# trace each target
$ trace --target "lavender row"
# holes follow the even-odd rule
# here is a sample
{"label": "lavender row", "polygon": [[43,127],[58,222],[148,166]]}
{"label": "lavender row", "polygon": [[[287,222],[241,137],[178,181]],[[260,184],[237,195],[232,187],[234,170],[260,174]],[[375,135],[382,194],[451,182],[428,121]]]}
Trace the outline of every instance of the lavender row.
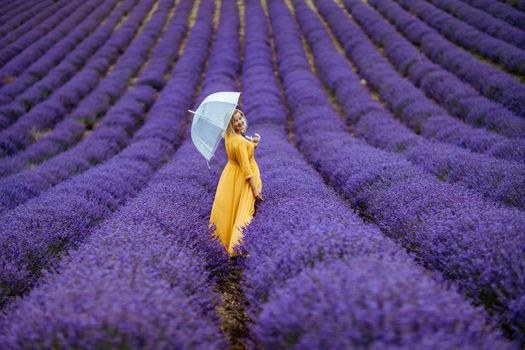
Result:
{"label": "lavender row", "polygon": [[[226,342],[218,326],[217,316],[212,312],[220,303],[220,295],[212,288],[202,255],[211,249],[202,238],[191,231],[179,231],[177,226],[157,225],[154,220],[169,219],[170,214],[162,212],[163,216],[149,212],[144,216],[142,203],[135,203],[134,207],[127,208],[127,214],[122,225],[114,221],[93,233],[93,237],[60,266],[60,274],[52,275],[46,274],[42,279],[48,283],[39,286],[14,310],[8,313],[4,328],[4,334],[0,336],[0,347],[7,349],[27,349],[39,344],[42,348],[127,349],[227,349]],[[134,219],[138,219],[139,215],[154,222],[128,223]],[[192,238],[193,243],[178,243],[184,238]],[[166,201],[167,206],[176,210],[182,209]],[[170,194],[181,196],[170,187]],[[144,195],[141,199],[151,199]]]}
{"label": "lavender row", "polygon": [[[23,170],[27,165],[33,166],[67,149],[82,139],[94,129],[99,133],[98,129],[112,124],[106,123],[104,118],[100,119],[124,93],[130,82],[132,69],[141,69],[146,65],[144,71],[140,72],[136,84],[144,81],[144,85],[149,85],[158,90],[164,86],[165,75],[169,70],[169,64],[175,60],[179,46],[185,36],[187,18],[192,5],[187,1],[181,1],[174,16],[148,61],[144,62],[144,52],[139,52],[152,43],[151,38],[143,37],[150,43],[145,43],[138,40],[133,44],[137,49],[130,48],[125,54],[128,64],[123,56],[112,71],[89,96],[84,99],[75,110],[56,126],[50,134],[34,143],[24,150],[11,157],[0,159],[0,175],[5,176]],[[151,71],[158,76],[150,85]],[[28,195],[18,191],[16,197],[23,198]],[[107,158],[112,153],[103,153],[99,155]],[[32,182],[27,177],[24,181],[26,185]],[[118,109],[112,115],[121,113]],[[37,170],[32,170],[31,173],[36,174]],[[123,107],[125,108],[127,102],[123,102]],[[108,148],[117,151],[115,147]],[[59,183],[61,179],[54,178]],[[41,181],[34,177],[34,181]],[[7,201],[12,203],[12,198]],[[97,159],[98,163],[103,159]],[[1,187],[4,182],[0,182]]]}
{"label": "lavender row", "polygon": [[[67,84],[73,76],[90,64],[94,60],[92,56],[96,57],[104,54],[109,55],[102,48],[105,44],[107,52],[108,43],[118,22],[121,20],[121,16],[133,7],[136,0],[129,0],[122,3],[105,24],[100,26],[84,41],[71,51],[66,46],[66,50],[57,48],[48,51],[42,56],[22,56],[13,61],[16,71],[7,74],[19,74],[19,78],[0,89],[0,100],[5,103],[0,109],[0,126],[5,129],[34,107],[51,96],[61,87]],[[83,32],[82,26],[76,26]],[[21,66],[17,64],[20,59]],[[107,8],[102,4],[100,7]],[[107,4],[111,5],[112,1]]]}
{"label": "lavender row", "polygon": [[407,77],[429,97],[437,101],[451,113],[475,127],[480,127],[512,137],[525,137],[525,120],[502,106],[488,99],[481,95],[469,85],[463,82],[454,75],[428,59],[421,53],[378,14],[371,8],[363,4],[347,2],[349,11],[351,11],[352,17],[378,46],[382,48],[390,61],[402,75]]}
{"label": "lavender row", "polygon": [[[0,228],[1,243],[4,249],[0,258],[2,288],[0,307],[12,297],[25,292],[40,275],[40,268],[53,261],[62,250],[69,248],[68,244],[82,239],[92,225],[96,225],[123,203],[126,197],[136,193],[148,179],[152,170],[150,165],[137,161],[141,156],[130,147],[120,158],[120,162],[113,160],[62,183],[29,202],[19,206],[15,210],[3,214],[4,227]],[[86,158],[100,158],[97,153],[116,153],[108,140],[122,147],[125,143],[120,140],[125,137],[110,129],[105,134],[93,138],[93,147],[88,155],[78,159],[73,157],[62,156],[43,169],[51,177],[42,179],[38,184],[46,187],[40,188],[35,186],[31,188],[32,182],[17,184],[32,196],[31,189],[39,193],[54,183],[54,178],[69,177],[78,169],[82,171],[89,168],[91,164]],[[154,92],[143,88],[141,92],[137,89],[135,99],[140,98],[146,104],[145,97],[150,100],[154,99]],[[131,105],[126,112],[127,119],[138,119],[139,110],[130,115],[137,107]],[[120,167],[123,156],[127,157],[128,166],[126,171]],[[37,224],[36,226],[25,226],[21,224],[29,219]],[[18,255],[18,261],[7,262],[10,254]],[[120,176],[126,179],[121,183],[111,179]],[[129,95],[128,101],[144,107],[137,102],[131,100],[133,95]],[[152,152],[159,151],[145,148],[143,152]],[[28,233],[25,243],[20,237]],[[36,208],[45,207],[45,214]],[[11,223],[12,227],[7,227],[7,223]]]}
{"label": "lavender row", "polygon": [[[182,41],[182,37],[186,31],[187,23],[182,21],[180,20],[173,20],[167,29],[162,41],[157,46],[149,64],[145,68],[137,79],[136,84],[143,85],[150,85],[156,89],[159,90],[163,88],[165,84],[165,73],[170,70],[170,66],[175,60],[178,54],[178,50],[176,49]],[[186,12],[185,6],[189,5],[178,4],[178,8],[176,15],[176,17],[183,16]],[[186,16],[189,18],[189,14]]]}
{"label": "lavender row", "polygon": [[101,125],[85,140],[75,147],[53,158],[33,169],[29,169],[2,179],[0,187],[2,194],[0,205],[1,212],[14,208],[30,199],[39,195],[51,187],[85,171],[97,164],[109,159],[124,148],[129,142],[131,137],[144,121],[144,114],[154,101],[156,92],[150,88],[144,86],[137,89],[133,89],[110,110]]}
{"label": "lavender row", "polygon": [[[461,184],[491,199],[521,208],[525,208],[525,166],[472,153],[461,148],[428,140],[414,133],[400,123],[379,103],[374,101],[367,90],[360,83],[360,77],[352,71],[352,67],[342,54],[338,53],[319,18],[301,1],[294,1],[296,17],[312,50],[319,75],[330,90],[334,92],[350,127],[362,138],[375,147],[400,154],[412,162],[445,182]],[[338,10],[338,5],[322,5],[324,13]],[[335,23],[344,20],[332,14]]]}
{"label": "lavender row", "polygon": [[519,10],[524,11],[525,9],[525,1],[521,0],[498,0],[511,6],[518,9]]}
{"label": "lavender row", "polygon": [[39,104],[24,115],[8,128],[0,132],[0,155],[12,155],[25,147],[33,141],[35,130],[40,131],[53,126],[72,110],[85,96],[89,95],[100,82],[100,78],[107,74],[110,67],[131,43],[141,25],[145,19],[147,13],[155,0],[150,0],[140,3],[126,21],[97,52],[95,55],[81,71],[76,73],[73,78],[57,90],[43,103]]}
{"label": "lavender row", "polygon": [[473,57],[446,40],[434,30],[415,17],[407,13],[398,5],[392,1],[382,0],[371,0],[367,2],[374,7],[414,44],[418,46],[432,61],[439,64],[473,86],[485,96],[502,104],[520,116],[525,117],[525,87],[517,81],[500,70]]}
{"label": "lavender row", "polygon": [[[439,0],[429,0],[433,5],[443,10],[483,32],[487,33],[498,39],[502,40],[521,49],[525,49],[525,31],[513,27],[505,22],[497,19],[480,10],[471,7],[458,0],[451,0],[447,1]],[[468,40],[473,40],[470,36]],[[483,41],[483,45],[485,45],[485,41]]]}
{"label": "lavender row", "polygon": [[521,30],[525,30],[525,13],[519,11],[506,4],[504,4],[498,1],[484,0],[461,0],[466,3],[472,6],[482,10],[497,18],[501,19],[514,26],[521,29]]}
{"label": "lavender row", "polygon": [[[481,129],[477,129],[463,123],[447,114],[446,111],[432,101],[426,98],[424,94],[412,84],[397,73],[395,69],[377,51],[359,27],[352,22],[344,10],[329,4],[324,6],[320,10],[328,8],[330,13],[322,14],[330,24],[332,30],[346,52],[347,56],[351,58],[359,70],[361,75],[376,89],[391,111],[409,127],[426,138],[433,139],[465,148],[471,151],[506,160],[521,162],[525,161],[525,139],[509,139],[503,136]],[[344,1],[350,12],[359,2]]]}
{"label": "lavender row", "polygon": [[[374,255],[368,255],[318,263],[312,268],[306,269],[287,282],[285,286],[275,291],[258,318],[255,333],[263,344],[269,349],[294,347],[300,349],[363,349],[374,348],[433,349],[450,347],[456,349],[513,349],[512,345],[505,342],[492,325],[487,325],[480,310],[475,309],[456,293],[439,286],[421,271],[406,266],[409,261],[380,254]],[[473,329],[467,330],[471,324]],[[321,294],[323,302],[319,301]],[[374,275],[378,277],[370,279]]]}
{"label": "lavender row", "polygon": [[17,15],[21,11],[19,10],[24,10],[31,6],[35,6],[38,2],[45,1],[47,0],[33,0],[22,3],[20,2],[4,1],[0,6],[0,21],[4,23],[8,21],[13,17]]}
{"label": "lavender row", "polygon": [[[81,5],[78,10],[64,18],[55,30],[49,32],[42,38],[34,43],[23,51],[23,52],[7,63],[0,69],[0,76],[4,79],[10,77],[14,78],[45,53],[57,43],[61,41],[65,36],[77,27],[80,23],[84,22],[89,15],[96,9],[99,3],[95,2],[88,6],[82,7]],[[95,20],[100,21],[100,19]]]}
{"label": "lavender row", "polygon": [[56,90],[66,83],[80,70],[86,65],[94,54],[105,53],[100,49],[110,39],[117,24],[123,15],[136,6],[136,0],[127,0],[122,3],[104,25],[99,26],[95,32],[71,52],[67,54],[66,58],[56,66],[52,54],[55,50],[51,51],[51,57],[46,54],[27,69],[15,81],[0,89],[0,100],[7,102],[17,98],[14,102],[0,107],[0,125],[3,129],[33,107],[37,102],[45,99]]}
{"label": "lavender row", "polygon": [[[38,54],[33,57],[21,56],[13,60],[16,71],[4,71],[4,75],[17,75],[16,79],[10,83],[0,88],[0,103],[5,104],[10,102],[32,85],[32,89],[39,89],[41,99],[50,94],[55,88],[50,82],[34,84],[48,74],[63,83],[77,71],[96,50],[100,46],[109,38],[110,33],[121,17],[132,5],[131,1],[122,2],[116,9],[112,9],[118,1],[105,2],[87,17],[83,23],[79,24],[62,40],[44,54]],[[4,114],[14,108],[12,118],[28,110],[35,102],[30,98],[38,94],[34,93],[27,93],[28,98],[19,97],[14,105],[0,107],[0,111]],[[100,23],[109,16],[105,25],[100,25]],[[105,41],[102,34],[106,32]]]}
{"label": "lavender row", "polygon": [[[68,3],[58,9],[58,10],[53,6],[46,10],[44,12],[47,18],[42,22],[35,26],[29,31],[11,43],[0,41],[0,47],[3,47],[0,51],[0,66],[3,66],[17,55],[33,47],[40,47],[45,44],[44,38],[55,31],[57,26],[74,13],[80,13],[83,6],[89,8],[93,5],[84,3],[84,6],[81,1],[77,0]],[[30,23],[33,25],[33,20],[37,21],[41,15],[36,15]]]}
{"label": "lavender row", "polygon": [[[292,125],[298,148],[325,178],[327,182],[346,198],[352,206],[376,223],[383,232],[401,244],[428,267],[439,272],[458,286],[461,291],[496,314],[498,321],[507,326],[518,336],[522,331],[524,306],[520,299],[525,290],[523,274],[525,262],[522,252],[525,247],[525,216],[522,210],[499,207],[458,185],[444,184],[400,156],[379,150],[351,137],[347,132],[343,123],[332,107],[320,83],[311,72],[298,34],[291,19],[275,11],[271,16],[272,20],[284,16],[279,25],[273,25],[281,65],[279,71],[294,119]],[[283,60],[282,57],[294,57],[294,60]],[[319,6],[329,3],[318,1]]]}
{"label": "lavender row", "polygon": [[0,15],[0,19],[2,22],[6,22],[10,20],[14,16],[16,16],[19,12],[23,11],[32,6],[34,6],[39,3],[49,1],[47,0],[31,0],[24,2],[20,2],[4,1],[4,4],[1,5],[2,7]]}
{"label": "lavender row", "polygon": [[[381,348],[398,346],[424,348],[439,348],[451,343],[453,348],[466,348],[477,345],[480,349],[506,348],[505,343],[486,319],[486,314],[478,308],[474,308],[454,290],[448,290],[434,280],[406,254],[382,236],[377,227],[365,224],[341,202],[337,194],[325,187],[320,176],[313,173],[293,148],[286,142],[283,134],[269,127],[258,127],[266,143],[272,146],[264,152],[261,144],[258,156],[259,162],[265,173],[266,201],[272,205],[259,206],[256,217],[245,233],[243,249],[248,255],[245,265],[243,289],[250,303],[250,317],[253,321],[252,332],[261,348],[269,349],[294,347],[312,349],[330,349],[356,348],[366,338],[370,347],[374,345]],[[466,332],[463,327],[475,323],[477,332]],[[315,270],[317,278],[305,284],[304,276],[310,276]],[[261,108],[257,110],[263,118],[270,115]],[[267,87],[253,80],[254,87]],[[340,280],[357,282],[343,284]],[[372,305],[384,305],[377,309]]]}
{"label": "lavender row", "polygon": [[[243,264],[245,269],[242,287],[250,303],[251,328],[254,339],[254,348],[276,349],[286,348],[319,349],[377,348],[437,348],[445,346],[464,348],[477,345],[481,348],[499,347],[506,348],[506,344],[486,320],[483,310],[472,308],[455,290],[449,290],[435,280],[398,246],[382,236],[377,226],[366,224],[330,189],[287,140],[285,129],[287,113],[280,99],[280,92],[272,71],[272,54],[269,47],[265,18],[258,2],[252,0],[246,4],[245,62],[243,71],[244,109],[251,125],[255,125],[265,138],[257,150],[257,157],[265,176],[266,200],[257,208],[257,214],[245,233],[243,248],[248,255]],[[276,36],[292,31],[281,23],[292,21],[282,4],[271,2],[270,12]],[[301,63],[297,60],[282,59],[279,52],[280,70],[300,69]],[[475,323],[477,331],[469,332],[461,327]],[[278,45],[284,44],[277,37]]]}
{"label": "lavender row", "polygon": [[456,43],[469,50],[479,54],[501,65],[510,72],[521,75],[525,75],[525,52],[514,46],[505,42],[492,37],[459,20],[430,4],[423,1],[415,2],[411,0],[399,0],[399,3],[406,9],[412,12],[443,35],[448,39]]}
{"label": "lavender row", "polygon": [[[220,279],[226,270],[227,254],[219,243],[210,239],[207,218],[211,201],[211,183],[217,180],[219,173],[201,172],[196,169],[199,164],[205,170],[202,158],[188,139],[175,154],[170,163],[157,173],[144,191],[116,213],[82,245],[78,253],[59,267],[60,274],[43,281],[42,286],[35,289],[14,312],[8,313],[6,321],[10,325],[5,338],[15,349],[23,346],[28,328],[35,333],[38,340],[45,341],[58,331],[69,329],[79,336],[64,339],[63,346],[73,346],[81,342],[92,344],[93,335],[83,330],[69,310],[80,307],[82,316],[97,320],[98,339],[106,339],[111,336],[111,329],[121,329],[122,318],[111,322],[114,316],[110,310],[122,307],[126,316],[136,321],[131,324],[136,326],[130,340],[118,342],[122,346],[135,348],[133,341],[136,337],[152,348],[178,346],[158,342],[157,331],[150,324],[160,327],[174,323],[183,329],[166,341],[200,348],[226,348],[224,336],[218,332],[218,318],[215,312],[220,297],[212,289],[212,283]],[[237,38],[238,16],[234,2],[222,3],[220,23],[209,64],[205,82],[199,100],[212,91],[233,89],[235,72],[239,65]],[[183,290],[184,298],[195,312],[189,321],[194,331],[193,335],[185,326],[183,318],[173,316],[174,320],[165,319],[164,303],[179,302],[180,298],[173,290]],[[89,285],[101,284],[104,288],[96,288],[100,294],[90,293],[85,298],[65,298],[63,296],[83,294],[85,284],[73,282],[83,277],[78,272],[88,268],[94,276]],[[203,22],[195,27],[194,34],[206,35],[210,40],[213,2],[203,2],[207,12]],[[199,47],[195,60],[207,49],[206,42],[196,42],[189,40],[187,48]],[[51,327],[47,327],[39,315],[48,310],[63,311],[48,314],[53,319]],[[153,259],[144,273],[136,267],[145,259]],[[90,307],[97,302],[97,297],[103,299],[103,304],[114,306],[107,309]],[[187,71],[184,80],[197,80],[198,72]],[[132,310],[124,306],[131,300],[136,300],[141,297]],[[124,292],[125,282],[131,279],[135,282]],[[181,314],[187,315],[188,306],[182,305]],[[136,277],[131,277],[130,266],[137,270]],[[149,297],[145,292],[152,292],[151,284],[156,288],[153,296]],[[161,285],[167,276],[170,288]],[[97,249],[102,245],[116,247],[112,249]],[[108,320],[111,326],[109,330],[102,328]],[[113,287],[110,277],[116,279],[117,288]],[[146,284],[143,292],[140,282],[145,279]],[[45,296],[43,303],[39,303],[39,295]],[[186,89],[182,80],[179,89]],[[124,276],[117,274],[124,267]],[[126,255],[127,261],[122,261],[122,253]],[[55,301],[66,299],[61,304]]]}
{"label": "lavender row", "polygon": [[[3,35],[0,39],[1,47],[2,49],[15,41],[20,37],[29,31],[33,30],[36,27],[42,22],[49,18],[53,11],[58,11],[68,3],[64,1],[60,2],[47,3],[47,1],[29,1],[25,3],[25,6],[20,6],[20,13],[19,10],[15,10],[10,19],[6,21],[2,20],[1,23],[4,23],[2,27],[7,29],[11,23],[10,22],[18,21],[17,18],[23,18],[24,15],[28,13],[32,15],[23,23],[19,23],[19,26],[3,33]],[[38,13],[33,11],[38,8]]]}
{"label": "lavender row", "polygon": [[[121,99],[121,94],[127,90],[131,76],[137,71],[146,59],[147,54],[159,36],[169,10],[174,3],[170,0],[161,0],[151,19],[123,56],[119,60],[110,74],[103,80],[99,86],[84,102],[81,106],[56,127],[51,136],[59,137],[64,134],[67,138],[63,140],[59,138],[55,144],[65,148],[69,137],[77,139],[90,132],[89,137],[75,147],[34,169],[29,169],[21,173],[0,180],[0,212],[11,209],[57,184],[88,169],[93,165],[109,159],[127,145],[131,137],[144,121],[144,109],[154,101],[155,91],[146,84],[143,88],[133,89]],[[92,133],[86,127],[93,124],[98,113],[105,114],[110,107],[111,100],[119,100]],[[184,21],[191,5],[186,0],[178,20]],[[92,118],[81,120],[87,112]],[[10,166],[9,162],[1,162],[5,166]]]}
{"label": "lavender row", "polygon": [[[26,291],[40,275],[40,270],[56,262],[61,253],[82,241],[93,229],[145,186],[159,167],[168,161],[171,155],[181,142],[181,133],[185,120],[179,116],[184,115],[191,104],[198,81],[194,78],[200,75],[204,65],[211,35],[213,3],[206,3],[191,34],[185,51],[171,73],[171,79],[161,93],[151,110],[145,124],[134,137],[132,143],[111,160],[53,188],[42,195],[27,202],[2,216],[0,227],[0,244],[3,248],[0,253],[0,278],[2,289],[2,304],[6,303],[9,299]],[[141,85],[136,88],[138,98],[149,91],[154,92],[151,87]],[[26,225],[30,220],[34,225]]]}
{"label": "lavender row", "polygon": [[[8,33],[14,33],[9,35],[10,38],[15,38],[24,33],[32,27],[27,25],[27,21],[33,17],[38,15],[42,20],[46,17],[39,15],[44,9],[50,5],[45,1],[33,1],[33,3],[29,2],[24,6],[20,7],[27,7],[16,11],[18,13],[8,20],[1,19],[2,24],[0,27],[0,36],[2,36],[2,42],[6,45],[13,41],[8,39]],[[32,26],[36,25],[39,23],[32,22]],[[64,4],[58,4],[57,8]],[[2,9],[0,12],[5,13]]]}
{"label": "lavender row", "polygon": [[[3,11],[0,15],[0,20],[4,21],[8,19],[15,11],[12,11],[17,7],[22,5],[24,4],[18,3],[8,2],[4,0],[5,1],[0,1],[0,11]],[[33,1],[37,1],[39,0],[35,0]]]}

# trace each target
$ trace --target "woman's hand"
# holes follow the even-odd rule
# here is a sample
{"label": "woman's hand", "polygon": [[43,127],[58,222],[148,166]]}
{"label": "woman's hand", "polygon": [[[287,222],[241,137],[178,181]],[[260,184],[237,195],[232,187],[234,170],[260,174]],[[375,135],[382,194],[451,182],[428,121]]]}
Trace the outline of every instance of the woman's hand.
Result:
{"label": "woman's hand", "polygon": [[253,190],[252,188],[252,191],[256,200],[264,201],[263,200],[265,199],[263,199],[261,191],[260,191],[257,189]]}
{"label": "woman's hand", "polygon": [[254,138],[253,136],[252,141],[253,142],[255,147],[257,147],[261,139],[260,135],[258,134],[254,134]]}
{"label": "woman's hand", "polygon": [[262,196],[261,191],[256,187],[252,177],[248,179],[248,180],[250,187],[256,200],[260,200],[262,201],[264,200]]}

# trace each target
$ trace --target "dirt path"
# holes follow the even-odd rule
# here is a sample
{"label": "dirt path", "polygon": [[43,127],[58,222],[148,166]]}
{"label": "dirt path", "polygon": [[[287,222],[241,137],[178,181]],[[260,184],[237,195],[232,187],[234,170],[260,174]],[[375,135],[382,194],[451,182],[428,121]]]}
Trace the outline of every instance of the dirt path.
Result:
{"label": "dirt path", "polygon": [[243,339],[249,337],[249,331],[246,326],[251,321],[245,310],[247,309],[248,303],[241,288],[240,283],[242,277],[243,269],[233,261],[230,261],[231,267],[231,272],[225,281],[219,284],[217,289],[224,297],[224,303],[216,310],[221,318],[221,329],[227,336],[230,342],[228,349],[233,350],[243,350],[248,349]]}

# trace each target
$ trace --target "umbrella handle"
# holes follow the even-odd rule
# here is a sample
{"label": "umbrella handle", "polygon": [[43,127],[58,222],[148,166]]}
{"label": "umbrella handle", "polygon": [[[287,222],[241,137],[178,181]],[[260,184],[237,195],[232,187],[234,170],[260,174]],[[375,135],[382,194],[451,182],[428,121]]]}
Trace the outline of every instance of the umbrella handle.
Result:
{"label": "umbrella handle", "polygon": [[197,115],[203,117],[203,115],[199,113],[198,113],[195,111],[189,110],[187,111],[195,115]]}

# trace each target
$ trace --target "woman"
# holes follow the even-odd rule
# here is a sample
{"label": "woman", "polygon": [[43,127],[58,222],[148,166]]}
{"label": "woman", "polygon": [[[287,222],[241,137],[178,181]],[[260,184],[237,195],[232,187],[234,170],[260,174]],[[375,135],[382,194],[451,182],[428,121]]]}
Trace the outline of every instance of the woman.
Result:
{"label": "woman", "polygon": [[237,256],[234,247],[239,244],[242,237],[242,229],[248,225],[254,214],[256,200],[264,200],[261,194],[262,183],[258,166],[254,158],[254,148],[258,145],[260,138],[247,139],[241,134],[247,130],[247,122],[245,116],[240,110],[236,109],[233,114],[225,134],[225,146],[228,157],[228,161],[225,166],[219,180],[210,217],[210,224],[215,225],[214,238],[219,237],[222,243],[231,256]]}

